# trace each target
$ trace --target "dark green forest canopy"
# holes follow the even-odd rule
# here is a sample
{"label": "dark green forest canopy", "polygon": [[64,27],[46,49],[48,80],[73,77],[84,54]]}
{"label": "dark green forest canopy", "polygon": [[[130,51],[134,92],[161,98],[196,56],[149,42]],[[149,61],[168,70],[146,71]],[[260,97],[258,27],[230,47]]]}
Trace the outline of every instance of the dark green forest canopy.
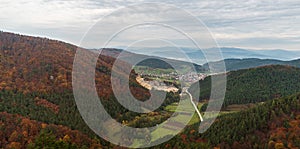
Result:
{"label": "dark green forest canopy", "polygon": [[[232,104],[241,104],[261,102],[272,99],[289,95],[296,93],[300,91],[300,69],[295,67],[288,66],[274,65],[270,65],[261,67],[234,71],[227,73],[227,80],[226,93],[225,97],[224,106]],[[208,77],[198,83],[200,83],[200,100],[209,99],[210,95],[211,85],[211,77]],[[196,92],[195,85],[192,85],[190,89],[191,94]]]}

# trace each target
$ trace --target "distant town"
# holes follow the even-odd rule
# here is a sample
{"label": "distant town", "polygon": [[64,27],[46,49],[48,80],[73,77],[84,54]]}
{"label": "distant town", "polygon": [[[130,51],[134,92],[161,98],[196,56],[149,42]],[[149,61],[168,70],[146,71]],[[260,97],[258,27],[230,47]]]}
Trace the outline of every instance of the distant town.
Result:
{"label": "distant town", "polygon": [[204,78],[208,76],[208,75],[203,73],[199,73],[189,72],[185,74],[179,74],[175,72],[172,72],[170,73],[155,74],[153,73],[145,74],[141,73],[137,79],[138,82],[145,87],[149,89],[160,90],[166,91],[168,92],[173,91],[171,92],[176,92],[180,89],[177,87],[181,86],[181,82],[182,82],[184,86],[188,86],[200,80],[203,80]]}

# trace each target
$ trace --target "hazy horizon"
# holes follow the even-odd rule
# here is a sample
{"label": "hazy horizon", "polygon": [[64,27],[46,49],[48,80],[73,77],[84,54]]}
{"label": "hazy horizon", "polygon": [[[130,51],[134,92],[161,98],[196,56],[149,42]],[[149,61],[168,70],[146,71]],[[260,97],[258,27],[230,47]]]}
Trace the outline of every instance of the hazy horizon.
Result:
{"label": "hazy horizon", "polygon": [[[170,0],[163,3],[177,7],[186,11],[202,21],[208,28],[216,40],[220,47],[230,47],[259,50],[279,49],[299,51],[300,43],[300,18],[300,8],[300,4],[294,1],[266,1],[262,2],[258,0],[250,1],[240,1],[236,0],[228,2],[208,1],[174,1]],[[27,0],[23,0],[19,2],[13,2],[5,0],[0,4],[0,30],[28,35],[45,37],[70,43],[76,45],[80,45],[80,41],[89,28],[102,18],[110,14],[115,11],[136,3],[133,1],[101,1],[89,0],[79,1],[73,0],[69,1],[49,0],[41,0],[37,1]],[[138,13],[139,17],[150,17],[148,11],[142,13]],[[116,47],[123,47],[128,45],[120,41],[113,46]],[[180,42],[180,39],[176,39],[177,37],[170,35],[173,40]],[[188,20],[182,20],[183,25],[189,24]],[[158,2],[156,1],[146,1],[142,0],[138,3],[151,2]],[[118,18],[109,21],[118,22]],[[104,36],[107,29],[102,29]],[[87,47],[90,48],[100,48],[98,47]],[[162,18],[155,18],[158,20]],[[131,16],[128,16],[129,20]]]}

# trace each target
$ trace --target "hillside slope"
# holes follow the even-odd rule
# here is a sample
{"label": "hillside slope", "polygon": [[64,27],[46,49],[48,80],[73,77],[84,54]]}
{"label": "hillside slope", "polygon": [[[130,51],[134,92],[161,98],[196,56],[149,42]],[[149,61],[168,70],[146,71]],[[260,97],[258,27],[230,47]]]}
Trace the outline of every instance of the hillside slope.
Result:
{"label": "hillside slope", "polygon": [[[289,66],[273,65],[261,67],[228,72],[227,75],[227,80],[226,93],[224,102],[223,107],[232,104],[242,104],[249,103],[262,102],[267,100],[285,96],[290,95],[296,93],[300,91],[300,69],[293,67]],[[200,81],[200,100],[208,99],[210,95],[211,83],[211,77],[208,77]],[[191,93],[195,92],[193,85],[190,89]]]}
{"label": "hillside slope", "polygon": [[[48,124],[61,125],[65,126],[73,130],[78,130],[89,137],[98,138],[89,128],[82,119],[77,109],[72,92],[72,71],[73,61],[77,47],[63,42],[42,38],[26,36],[3,32],[0,32],[0,112],[7,112],[10,114],[17,114],[30,119],[38,121],[38,123],[44,123]],[[115,58],[101,54],[97,63],[95,76],[96,88],[100,96],[105,107],[110,114],[119,121],[122,121],[122,116],[126,114],[135,116],[136,113],[128,113],[128,110],[123,107],[118,103],[113,95],[110,79],[110,74]],[[137,99],[142,100],[148,99],[150,94],[148,90],[139,85],[136,81],[136,73],[132,71],[129,78],[130,90]],[[131,68],[130,64],[124,63],[123,67],[116,67],[116,75],[121,79],[126,76],[123,69],[127,67]],[[6,139],[8,132],[4,131],[0,139]],[[101,139],[101,144],[110,145]],[[53,131],[59,131],[59,129],[53,128]],[[120,92],[125,88],[119,87]],[[104,49],[109,53],[111,49]],[[8,127],[6,122],[3,127]],[[37,123],[33,123],[33,127],[39,127],[34,125]],[[8,144],[12,142],[8,140]]]}
{"label": "hillside slope", "polygon": [[[0,89],[12,90],[24,93],[39,92],[43,93],[71,91],[72,71],[73,61],[77,48],[76,46],[58,41],[35,37],[26,36],[3,32],[0,32]],[[100,56],[97,64],[96,75],[96,83],[98,92],[101,97],[108,99],[112,93],[110,78],[110,72],[115,59],[107,54],[105,53]],[[145,99],[149,94],[147,90],[140,86],[138,84],[135,79],[136,76],[134,72],[131,75],[130,80],[132,85],[131,90],[139,99]],[[119,77],[126,76],[122,70],[124,68],[118,68],[117,72]],[[131,65],[124,63],[123,67],[131,67]],[[105,49],[108,54],[111,49]],[[105,86],[101,86],[101,84],[106,84]]]}

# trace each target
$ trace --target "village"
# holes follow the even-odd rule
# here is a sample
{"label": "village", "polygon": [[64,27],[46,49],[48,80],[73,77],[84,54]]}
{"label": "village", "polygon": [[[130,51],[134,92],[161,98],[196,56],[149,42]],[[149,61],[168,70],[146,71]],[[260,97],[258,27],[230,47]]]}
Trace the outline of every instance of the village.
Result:
{"label": "village", "polygon": [[207,75],[208,74],[199,73],[195,73],[191,72],[184,74],[179,74],[175,72],[170,72],[172,73],[154,74],[150,74],[152,73],[146,74],[139,74],[137,78],[137,80],[141,85],[150,90],[152,89],[155,90],[160,90],[168,92],[176,92],[179,90],[179,86],[183,85],[184,86],[188,86],[200,80],[203,80]]}

